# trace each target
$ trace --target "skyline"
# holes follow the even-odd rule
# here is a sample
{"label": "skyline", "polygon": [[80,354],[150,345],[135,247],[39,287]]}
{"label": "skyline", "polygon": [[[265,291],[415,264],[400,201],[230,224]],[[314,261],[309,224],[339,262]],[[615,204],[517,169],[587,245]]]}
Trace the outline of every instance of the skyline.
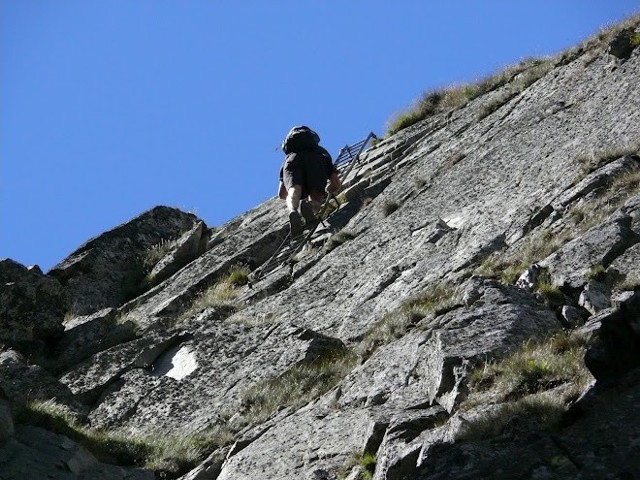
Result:
{"label": "skyline", "polygon": [[387,122],[429,90],[479,80],[527,57],[554,55],[595,35],[598,30],[640,12],[640,1],[540,3],[514,6],[503,0],[478,5],[461,2],[446,6],[407,1],[401,9],[390,9],[385,2],[371,1],[365,9],[353,2],[281,2],[274,6],[257,2],[219,3],[192,1],[179,4],[142,0],[138,2],[78,1],[46,2],[9,0],[0,3],[0,172],[1,177],[0,258],[8,257],[26,265],[38,264],[45,272],[89,240],[160,204],[194,212],[211,227],[220,225],[276,195],[278,171],[284,155],[277,149],[284,136],[293,125],[306,124],[316,130],[334,159],[341,147],[364,138],[370,131],[383,136]]}

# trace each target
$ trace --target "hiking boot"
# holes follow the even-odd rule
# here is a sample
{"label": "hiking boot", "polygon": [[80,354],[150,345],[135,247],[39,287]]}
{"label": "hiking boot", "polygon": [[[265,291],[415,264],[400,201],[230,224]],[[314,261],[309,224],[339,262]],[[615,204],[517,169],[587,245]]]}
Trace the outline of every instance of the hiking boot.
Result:
{"label": "hiking boot", "polygon": [[300,207],[300,211],[305,220],[305,224],[306,228],[313,228],[318,222],[317,218],[313,211],[311,204],[305,201],[301,203]]}
{"label": "hiking boot", "polygon": [[303,222],[301,214],[296,211],[289,212],[290,231],[291,237],[297,237],[303,233]]}

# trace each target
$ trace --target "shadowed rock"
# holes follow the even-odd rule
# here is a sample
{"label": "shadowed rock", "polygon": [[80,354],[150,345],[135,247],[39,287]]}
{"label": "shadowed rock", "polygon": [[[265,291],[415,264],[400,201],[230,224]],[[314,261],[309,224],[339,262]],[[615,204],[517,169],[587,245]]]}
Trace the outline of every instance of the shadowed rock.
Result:
{"label": "shadowed rock", "polygon": [[20,349],[26,353],[41,353],[62,335],[63,328],[62,323],[67,307],[66,297],[61,285],[56,279],[43,275],[38,267],[28,268],[9,259],[1,259],[0,264],[0,342],[12,347]]}

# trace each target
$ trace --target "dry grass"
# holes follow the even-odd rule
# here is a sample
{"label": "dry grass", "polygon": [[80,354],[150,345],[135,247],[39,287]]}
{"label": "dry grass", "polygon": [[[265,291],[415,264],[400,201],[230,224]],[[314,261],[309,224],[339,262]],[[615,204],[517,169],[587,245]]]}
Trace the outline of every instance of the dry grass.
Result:
{"label": "dry grass", "polygon": [[574,181],[574,185],[580,182],[590,173],[622,157],[629,155],[640,155],[640,143],[631,143],[629,144],[616,145],[603,149],[590,151],[579,154],[574,161],[580,166],[580,172],[578,176]]}
{"label": "dry grass", "polygon": [[572,238],[568,232],[563,232],[555,234],[549,231],[543,231],[525,238],[520,248],[514,254],[507,256],[496,253],[489,256],[473,273],[493,278],[499,278],[503,283],[510,284],[515,283],[521,274],[530,266],[534,263],[539,262],[553,253]]}
{"label": "dry grass", "polygon": [[421,176],[416,176],[418,177],[414,177],[413,182],[414,186],[418,191],[426,186],[428,182],[427,179]]}
{"label": "dry grass", "polygon": [[[515,419],[535,424],[536,428],[551,429],[558,424],[568,405],[575,401],[592,382],[593,378],[584,364],[584,354],[587,347],[587,340],[581,336],[562,332],[554,335],[543,341],[526,341],[520,349],[500,360],[483,364],[472,371],[470,375],[470,386],[472,393],[483,392],[490,392],[498,406],[489,413],[480,413],[473,419],[464,423],[457,438],[464,440],[480,440],[493,437],[502,433],[505,427]],[[475,404],[472,395],[461,406],[461,412],[469,409]]]}
{"label": "dry grass", "polygon": [[[425,92],[421,98],[404,111],[394,116],[388,125],[386,137],[390,136],[399,131],[436,114],[450,112],[460,108],[476,98],[501,87],[507,87],[506,91],[484,107],[479,116],[482,119],[522,92],[558,65],[565,65],[574,60],[586,51],[591,55],[587,62],[591,62],[604,52],[613,38],[623,30],[636,25],[640,22],[640,15],[636,15],[625,21],[605,29],[586,41],[580,46],[572,48],[554,57],[534,58],[527,58],[515,65],[510,66],[496,73],[471,84],[454,85],[446,88],[432,90]],[[635,33],[632,39],[632,44],[636,46],[640,43],[640,34]]]}
{"label": "dry grass", "polygon": [[371,356],[377,349],[402,337],[407,333],[408,329],[430,314],[439,315],[458,305],[459,301],[458,290],[454,287],[444,284],[437,284],[427,289],[423,293],[405,301],[399,308],[386,314],[367,331],[360,340],[355,350],[359,357],[365,359]]}
{"label": "dry grass", "polygon": [[613,285],[616,289],[623,291],[634,291],[640,289],[640,277],[635,274],[628,276],[622,276],[617,279],[616,280]]}
{"label": "dry grass", "polygon": [[182,436],[168,435],[164,432],[155,434],[133,435],[129,433],[105,430],[95,430],[79,425],[74,415],[64,406],[48,401],[46,402],[31,402],[15,415],[16,422],[35,425],[66,436],[88,449],[99,459],[122,465],[133,465],[146,468],[163,475],[169,474],[174,477],[187,472],[203,460],[207,452],[222,444],[219,440],[229,443],[229,436],[216,438],[212,435],[194,435]]}
{"label": "dry grass", "polygon": [[566,405],[559,399],[543,395],[533,395],[514,402],[504,404],[488,414],[480,415],[470,421],[465,421],[457,435],[456,440],[471,441],[480,441],[500,435],[509,424],[517,419],[524,419],[528,422],[534,424],[541,429],[552,429],[558,425],[566,409]]}
{"label": "dry grass", "polygon": [[365,359],[371,356],[377,349],[394,341],[404,336],[407,332],[408,326],[417,322],[421,317],[415,316],[409,311],[399,309],[385,315],[368,330],[363,336],[356,347],[355,350],[359,357]]}
{"label": "dry grass", "polygon": [[528,59],[524,60],[516,65],[510,66],[495,74],[486,77],[474,83],[449,86],[442,89],[435,89],[424,93],[422,97],[407,109],[394,117],[389,123],[386,136],[390,136],[431,116],[441,113],[446,113],[463,107],[478,97],[510,83],[511,87],[508,99],[502,98],[501,105],[533,83],[544,75],[555,66],[554,60],[549,58],[539,59]]}
{"label": "dry grass", "polygon": [[231,267],[227,274],[221,277],[212,285],[197,296],[191,305],[182,315],[183,319],[189,317],[211,307],[228,307],[237,308],[238,306],[235,300],[238,295],[237,288],[248,283],[250,271],[247,267],[240,265],[236,265]]}
{"label": "dry grass", "polygon": [[592,376],[586,368],[583,360],[587,342],[583,337],[562,332],[542,341],[526,341],[521,348],[505,358],[495,362],[489,362],[475,369],[470,376],[472,388],[478,390],[492,390],[503,398],[512,400],[551,389],[561,385],[570,384],[572,388],[567,390],[566,397],[575,397],[587,387],[592,380]]}
{"label": "dry grass", "polygon": [[606,268],[601,264],[596,264],[588,269],[584,276],[586,281],[594,280],[599,281],[603,279],[606,275]]}
{"label": "dry grass", "polygon": [[279,376],[262,381],[249,388],[243,395],[242,403],[243,407],[242,418],[243,423],[255,425],[264,422],[268,417],[281,408],[289,406],[299,407],[320,396],[328,391],[336,385],[357,365],[357,356],[349,352],[335,350],[312,362],[295,365]]}
{"label": "dry grass", "polygon": [[165,257],[168,252],[175,246],[175,241],[164,240],[152,246],[145,251],[141,259],[144,270],[147,272],[151,271],[156,264]]}
{"label": "dry grass", "polygon": [[571,207],[568,212],[579,232],[583,232],[603,222],[617,210],[632,196],[640,192],[640,169],[631,169],[623,172],[611,180],[609,184],[597,192],[594,198],[587,203]]}
{"label": "dry grass", "polygon": [[381,210],[384,217],[387,217],[400,208],[401,204],[397,201],[392,199],[389,199],[384,201],[381,205]]}
{"label": "dry grass", "polygon": [[348,231],[342,230],[332,235],[327,241],[324,248],[326,253],[328,253],[344,243],[353,239],[357,236],[355,233]]}
{"label": "dry grass", "polygon": [[354,467],[359,467],[359,473],[357,479],[360,480],[372,480],[374,475],[377,459],[375,454],[366,452],[365,453],[353,452],[349,459],[338,471],[338,480],[344,480],[352,471]]}
{"label": "dry grass", "polygon": [[548,269],[542,269],[538,274],[534,288],[534,291],[538,294],[538,298],[542,300],[547,307],[553,307],[560,306],[566,303],[565,298],[558,285],[553,282],[551,274]]}
{"label": "dry grass", "polygon": [[457,306],[460,302],[459,293],[457,287],[442,283],[438,283],[428,288],[422,293],[410,299],[404,303],[402,310],[409,313],[413,317],[423,318],[430,314],[440,315],[448,311]]}

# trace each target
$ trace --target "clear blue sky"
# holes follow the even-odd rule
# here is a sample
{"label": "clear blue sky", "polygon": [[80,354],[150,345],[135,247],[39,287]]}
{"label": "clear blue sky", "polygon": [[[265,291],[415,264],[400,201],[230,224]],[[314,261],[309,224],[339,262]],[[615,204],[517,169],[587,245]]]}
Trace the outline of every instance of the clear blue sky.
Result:
{"label": "clear blue sky", "polygon": [[305,123],[318,131],[325,146],[334,156],[342,145],[362,139],[370,130],[382,135],[388,120],[427,90],[480,78],[526,57],[553,54],[578,43],[604,27],[640,11],[640,0],[432,1],[279,0],[275,1],[149,0],[0,0],[0,258],[9,257],[26,265],[37,264],[46,271],[87,240],[157,205],[170,205],[195,213],[214,227],[274,196],[282,153],[276,149],[291,126]]}

